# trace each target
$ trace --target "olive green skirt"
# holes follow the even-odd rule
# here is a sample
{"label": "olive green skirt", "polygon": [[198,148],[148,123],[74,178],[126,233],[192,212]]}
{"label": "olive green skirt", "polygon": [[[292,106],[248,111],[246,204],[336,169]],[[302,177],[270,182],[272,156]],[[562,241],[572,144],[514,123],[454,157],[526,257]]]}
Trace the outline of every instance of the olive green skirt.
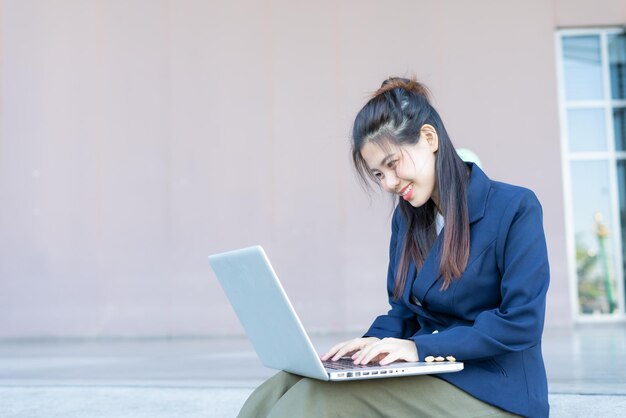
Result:
{"label": "olive green skirt", "polygon": [[262,384],[252,393],[243,406],[238,416],[240,418],[271,418],[374,417],[412,418],[419,417],[515,417],[518,416],[481,401],[443,380],[427,375],[342,382],[329,382],[306,378],[285,372],[279,372]]}

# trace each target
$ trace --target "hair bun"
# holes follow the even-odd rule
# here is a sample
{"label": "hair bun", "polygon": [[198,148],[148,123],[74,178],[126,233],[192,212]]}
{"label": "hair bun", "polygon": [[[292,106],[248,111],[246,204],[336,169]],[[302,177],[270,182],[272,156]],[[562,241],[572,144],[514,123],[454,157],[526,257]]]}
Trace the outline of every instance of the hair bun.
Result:
{"label": "hair bun", "polygon": [[430,93],[426,86],[420,83],[414,78],[410,79],[397,77],[390,77],[384,81],[379,89],[374,93],[373,98],[398,88],[402,89],[417,95],[422,96],[430,103]]}

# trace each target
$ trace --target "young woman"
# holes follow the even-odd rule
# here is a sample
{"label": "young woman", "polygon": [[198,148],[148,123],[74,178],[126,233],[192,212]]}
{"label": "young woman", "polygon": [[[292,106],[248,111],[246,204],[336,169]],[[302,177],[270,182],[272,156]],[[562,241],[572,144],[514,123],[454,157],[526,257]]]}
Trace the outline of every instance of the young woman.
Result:
{"label": "young woman", "polygon": [[335,360],[349,354],[357,365],[378,362],[383,365],[398,361],[423,361],[428,357],[451,357],[466,364],[463,371],[455,373],[346,382],[325,382],[280,372],[255,390],[240,412],[240,417],[506,417],[514,416],[548,417],[547,381],[541,351],[541,344],[549,270],[540,203],[531,190],[490,180],[480,168],[459,158],[436,111],[431,105],[425,87],[414,80],[389,78],[358,113],[353,128],[353,161],[363,179],[372,179],[388,192],[399,197],[393,214],[387,288],[391,308],[387,314],[378,317],[364,336],[338,344],[322,356],[322,360]]}

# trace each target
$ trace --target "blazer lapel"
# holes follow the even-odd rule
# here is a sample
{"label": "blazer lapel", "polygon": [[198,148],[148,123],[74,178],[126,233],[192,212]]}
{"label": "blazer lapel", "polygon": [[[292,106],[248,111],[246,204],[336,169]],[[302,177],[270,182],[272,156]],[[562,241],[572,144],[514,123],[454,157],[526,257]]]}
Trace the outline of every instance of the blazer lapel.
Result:
{"label": "blazer lapel", "polygon": [[[437,237],[419,273],[416,272],[415,265],[411,263],[407,280],[407,287],[404,294],[408,293],[407,300],[409,303],[411,295],[414,295],[421,304],[426,294],[442,275],[439,272],[440,254],[445,226]],[[470,224],[476,222],[481,219],[484,215],[488,194],[491,186],[489,178],[485,174],[478,166],[472,163],[467,163],[471,170],[470,180],[467,192],[468,211]],[[409,306],[417,306],[411,302]],[[406,290],[412,290],[412,292],[406,292]],[[471,254],[470,259],[467,263],[471,262]]]}
{"label": "blazer lapel", "polygon": [[421,304],[417,304],[413,302],[412,298],[414,294],[412,289],[419,278],[416,280],[417,273],[415,265],[413,261],[411,260],[407,274],[407,279],[404,291],[402,297],[404,304],[421,317],[425,318],[435,323],[443,323],[443,321],[422,307]]}
{"label": "blazer lapel", "polygon": [[443,230],[437,237],[421,269],[414,277],[412,285],[412,295],[414,295],[420,303],[422,303],[426,294],[432,285],[436,282],[440,275],[438,271],[440,259],[439,254],[440,253]]}
{"label": "blazer lapel", "polygon": [[470,182],[468,186],[467,195],[469,218],[470,224],[483,218],[485,210],[488,196],[491,186],[491,181],[483,171],[476,165],[472,163],[467,163],[471,168]]}

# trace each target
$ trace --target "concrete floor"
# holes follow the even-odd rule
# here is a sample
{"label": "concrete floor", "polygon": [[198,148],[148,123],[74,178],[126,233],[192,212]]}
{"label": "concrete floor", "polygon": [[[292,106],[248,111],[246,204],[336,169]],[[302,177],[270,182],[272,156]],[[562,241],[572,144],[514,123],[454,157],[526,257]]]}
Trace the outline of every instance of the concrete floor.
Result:
{"label": "concrete floor", "polygon": [[[113,417],[117,418],[214,417],[221,418],[234,417],[245,399],[258,384],[276,372],[262,367],[246,337],[215,338],[59,340],[38,340],[0,341],[0,417],[33,417],[60,418]],[[626,325],[588,325],[574,329],[546,328],[543,348],[548,374],[552,417],[626,417]],[[312,340],[319,352],[352,335],[313,335]]]}

